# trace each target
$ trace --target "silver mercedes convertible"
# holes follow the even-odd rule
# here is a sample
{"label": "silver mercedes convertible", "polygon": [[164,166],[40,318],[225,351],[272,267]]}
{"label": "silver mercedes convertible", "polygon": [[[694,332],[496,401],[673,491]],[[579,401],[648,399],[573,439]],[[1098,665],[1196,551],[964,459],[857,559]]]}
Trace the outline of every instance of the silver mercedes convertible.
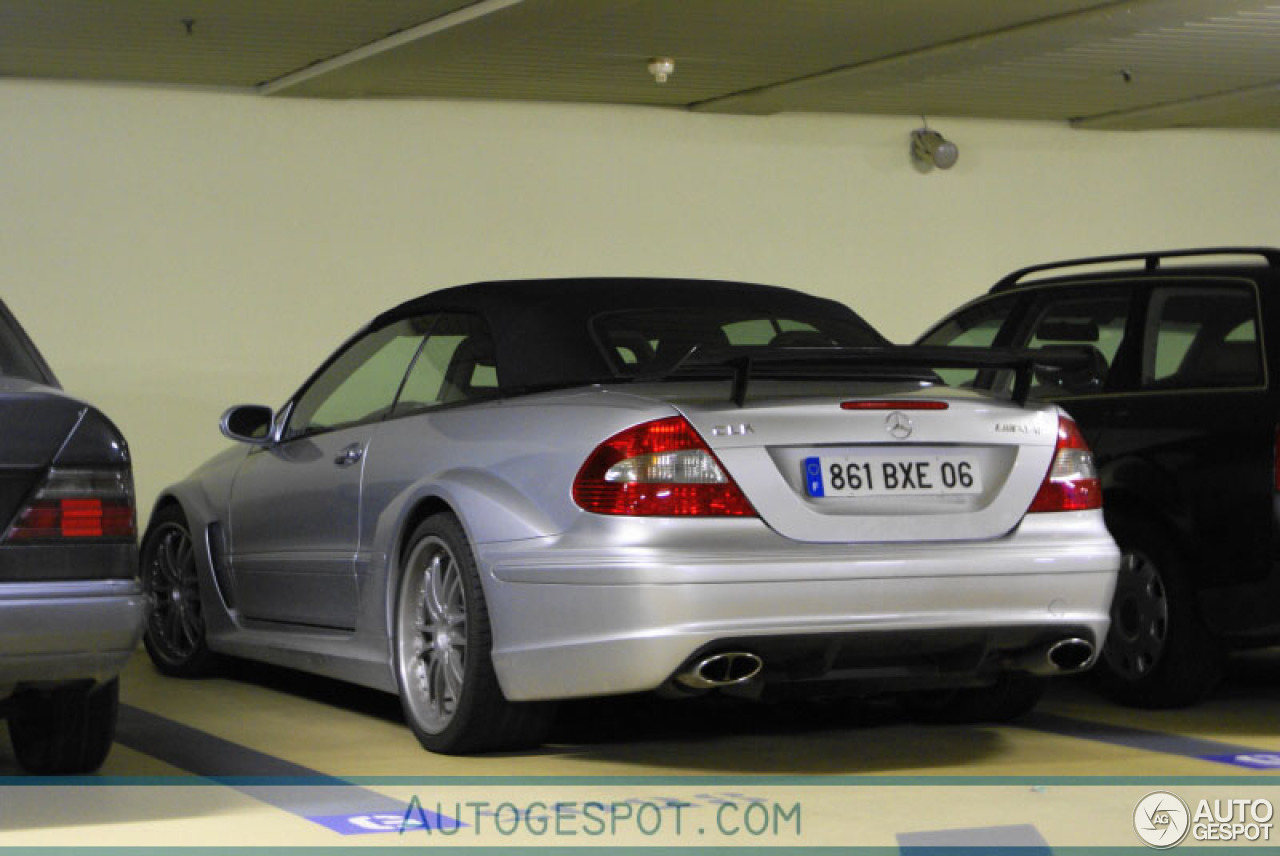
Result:
{"label": "silver mercedes convertible", "polygon": [[[1071,370],[1063,354],[894,347],[842,304],[772,286],[691,280],[579,279],[479,283],[437,291],[384,312],[342,345],[280,410],[245,404],[226,411],[221,430],[237,443],[160,495],[142,545],[142,578],[152,600],[145,645],[160,672],[183,676],[206,672],[221,653],[279,664],[398,693],[411,730],[430,751],[460,753],[534,745],[545,737],[556,699],[652,691],[675,696],[720,691],[754,697],[894,694],[913,715],[964,720],[1012,718],[1035,705],[1045,677],[1087,669],[1104,637],[1120,556],[1103,523],[1097,474],[1079,430],[1058,407],[1025,402],[1034,373]],[[945,371],[962,367],[1012,378],[1005,400],[945,385]]]}

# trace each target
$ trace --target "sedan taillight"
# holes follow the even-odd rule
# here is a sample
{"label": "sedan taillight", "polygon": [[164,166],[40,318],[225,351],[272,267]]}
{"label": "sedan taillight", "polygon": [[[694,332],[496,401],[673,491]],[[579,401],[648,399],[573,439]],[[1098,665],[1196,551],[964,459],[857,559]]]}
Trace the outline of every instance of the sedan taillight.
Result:
{"label": "sedan taillight", "polygon": [[126,469],[51,469],[35,494],[19,512],[3,538],[4,542],[28,542],[110,540],[132,539],[135,535],[135,506],[131,475]]}
{"label": "sedan taillight", "polygon": [[1092,453],[1075,422],[1063,415],[1059,421],[1057,441],[1053,461],[1028,512],[1051,512],[1088,510],[1102,508],[1102,491]]}
{"label": "sedan taillight", "polygon": [[640,424],[619,433],[598,446],[581,468],[573,484],[573,499],[584,510],[601,514],[639,516],[757,516],[755,510],[706,444],[684,417],[676,416]]}

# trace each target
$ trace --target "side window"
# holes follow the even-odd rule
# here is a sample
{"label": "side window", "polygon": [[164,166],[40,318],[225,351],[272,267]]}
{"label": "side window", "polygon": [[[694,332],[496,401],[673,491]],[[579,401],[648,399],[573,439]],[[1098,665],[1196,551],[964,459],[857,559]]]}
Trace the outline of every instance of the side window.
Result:
{"label": "side window", "polygon": [[1159,287],[1152,292],[1146,323],[1141,378],[1143,389],[1200,389],[1256,386],[1263,382],[1262,362],[1257,332],[1257,302],[1251,286],[1212,287],[1179,286]]}
{"label": "side window", "polygon": [[389,413],[406,372],[421,344],[430,319],[416,318],[403,320],[373,331],[354,342],[331,363],[303,392],[293,410],[285,436],[289,438],[379,420]]}
{"label": "side window", "polygon": [[442,404],[492,397],[499,393],[493,342],[484,322],[472,316],[453,314],[441,315],[429,334],[408,375],[395,407],[396,416]]}
{"label": "side window", "polygon": [[3,313],[0,311],[0,376],[16,377],[34,381],[38,383],[48,383],[50,379],[45,374],[36,359],[32,356],[18,331],[10,326]]}
{"label": "side window", "polygon": [[[1016,295],[986,301],[959,312],[927,335],[919,344],[933,346],[992,347],[1016,305]],[[979,371],[970,369],[939,369],[938,374],[951,386],[975,386]]]}
{"label": "side window", "polygon": [[1048,372],[1038,372],[1032,387],[1032,394],[1055,397],[1069,397],[1098,392],[1103,389],[1123,341],[1132,301],[1128,290],[1115,290],[1085,297],[1078,296],[1050,299],[1040,309],[1024,347],[1035,349],[1062,349],[1082,353],[1088,357],[1089,363],[1085,368]]}

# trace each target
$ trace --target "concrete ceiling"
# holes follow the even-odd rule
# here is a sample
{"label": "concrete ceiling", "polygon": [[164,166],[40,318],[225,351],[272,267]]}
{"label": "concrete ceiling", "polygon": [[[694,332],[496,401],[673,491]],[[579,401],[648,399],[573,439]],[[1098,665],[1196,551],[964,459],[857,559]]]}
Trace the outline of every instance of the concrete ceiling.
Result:
{"label": "concrete ceiling", "polygon": [[[1082,127],[1137,129],[1172,127],[1280,128],[1280,0],[680,0],[10,0],[0,0],[0,76],[236,89],[274,97],[339,98],[481,98],[647,105],[735,114],[810,112],[1065,120]],[[676,69],[666,83],[657,84],[646,68],[653,57],[672,57]]]}

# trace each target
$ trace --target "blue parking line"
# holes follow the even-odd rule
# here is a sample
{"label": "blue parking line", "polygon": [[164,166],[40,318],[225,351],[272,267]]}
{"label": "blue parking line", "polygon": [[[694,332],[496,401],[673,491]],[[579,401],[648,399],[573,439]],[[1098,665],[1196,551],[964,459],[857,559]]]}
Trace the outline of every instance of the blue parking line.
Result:
{"label": "blue parking line", "polygon": [[896,836],[902,856],[990,856],[994,852],[1004,856],[1053,856],[1053,851],[1037,829],[1029,824],[1008,826],[901,833]]}
{"label": "blue parking line", "polygon": [[1138,750],[1227,764],[1258,770],[1280,770],[1280,756],[1275,749],[1267,749],[1183,735],[1169,734],[1125,726],[1103,723],[1035,711],[1010,724],[1029,730],[1104,743]]}
{"label": "blue parking line", "polygon": [[[409,809],[407,804],[345,781],[215,736],[183,724],[122,703],[119,709],[116,742],[197,776],[218,781],[243,794],[344,835],[399,832]],[[426,822],[453,829],[460,822],[426,811]],[[306,785],[292,786],[260,783],[265,779],[306,780]]]}

